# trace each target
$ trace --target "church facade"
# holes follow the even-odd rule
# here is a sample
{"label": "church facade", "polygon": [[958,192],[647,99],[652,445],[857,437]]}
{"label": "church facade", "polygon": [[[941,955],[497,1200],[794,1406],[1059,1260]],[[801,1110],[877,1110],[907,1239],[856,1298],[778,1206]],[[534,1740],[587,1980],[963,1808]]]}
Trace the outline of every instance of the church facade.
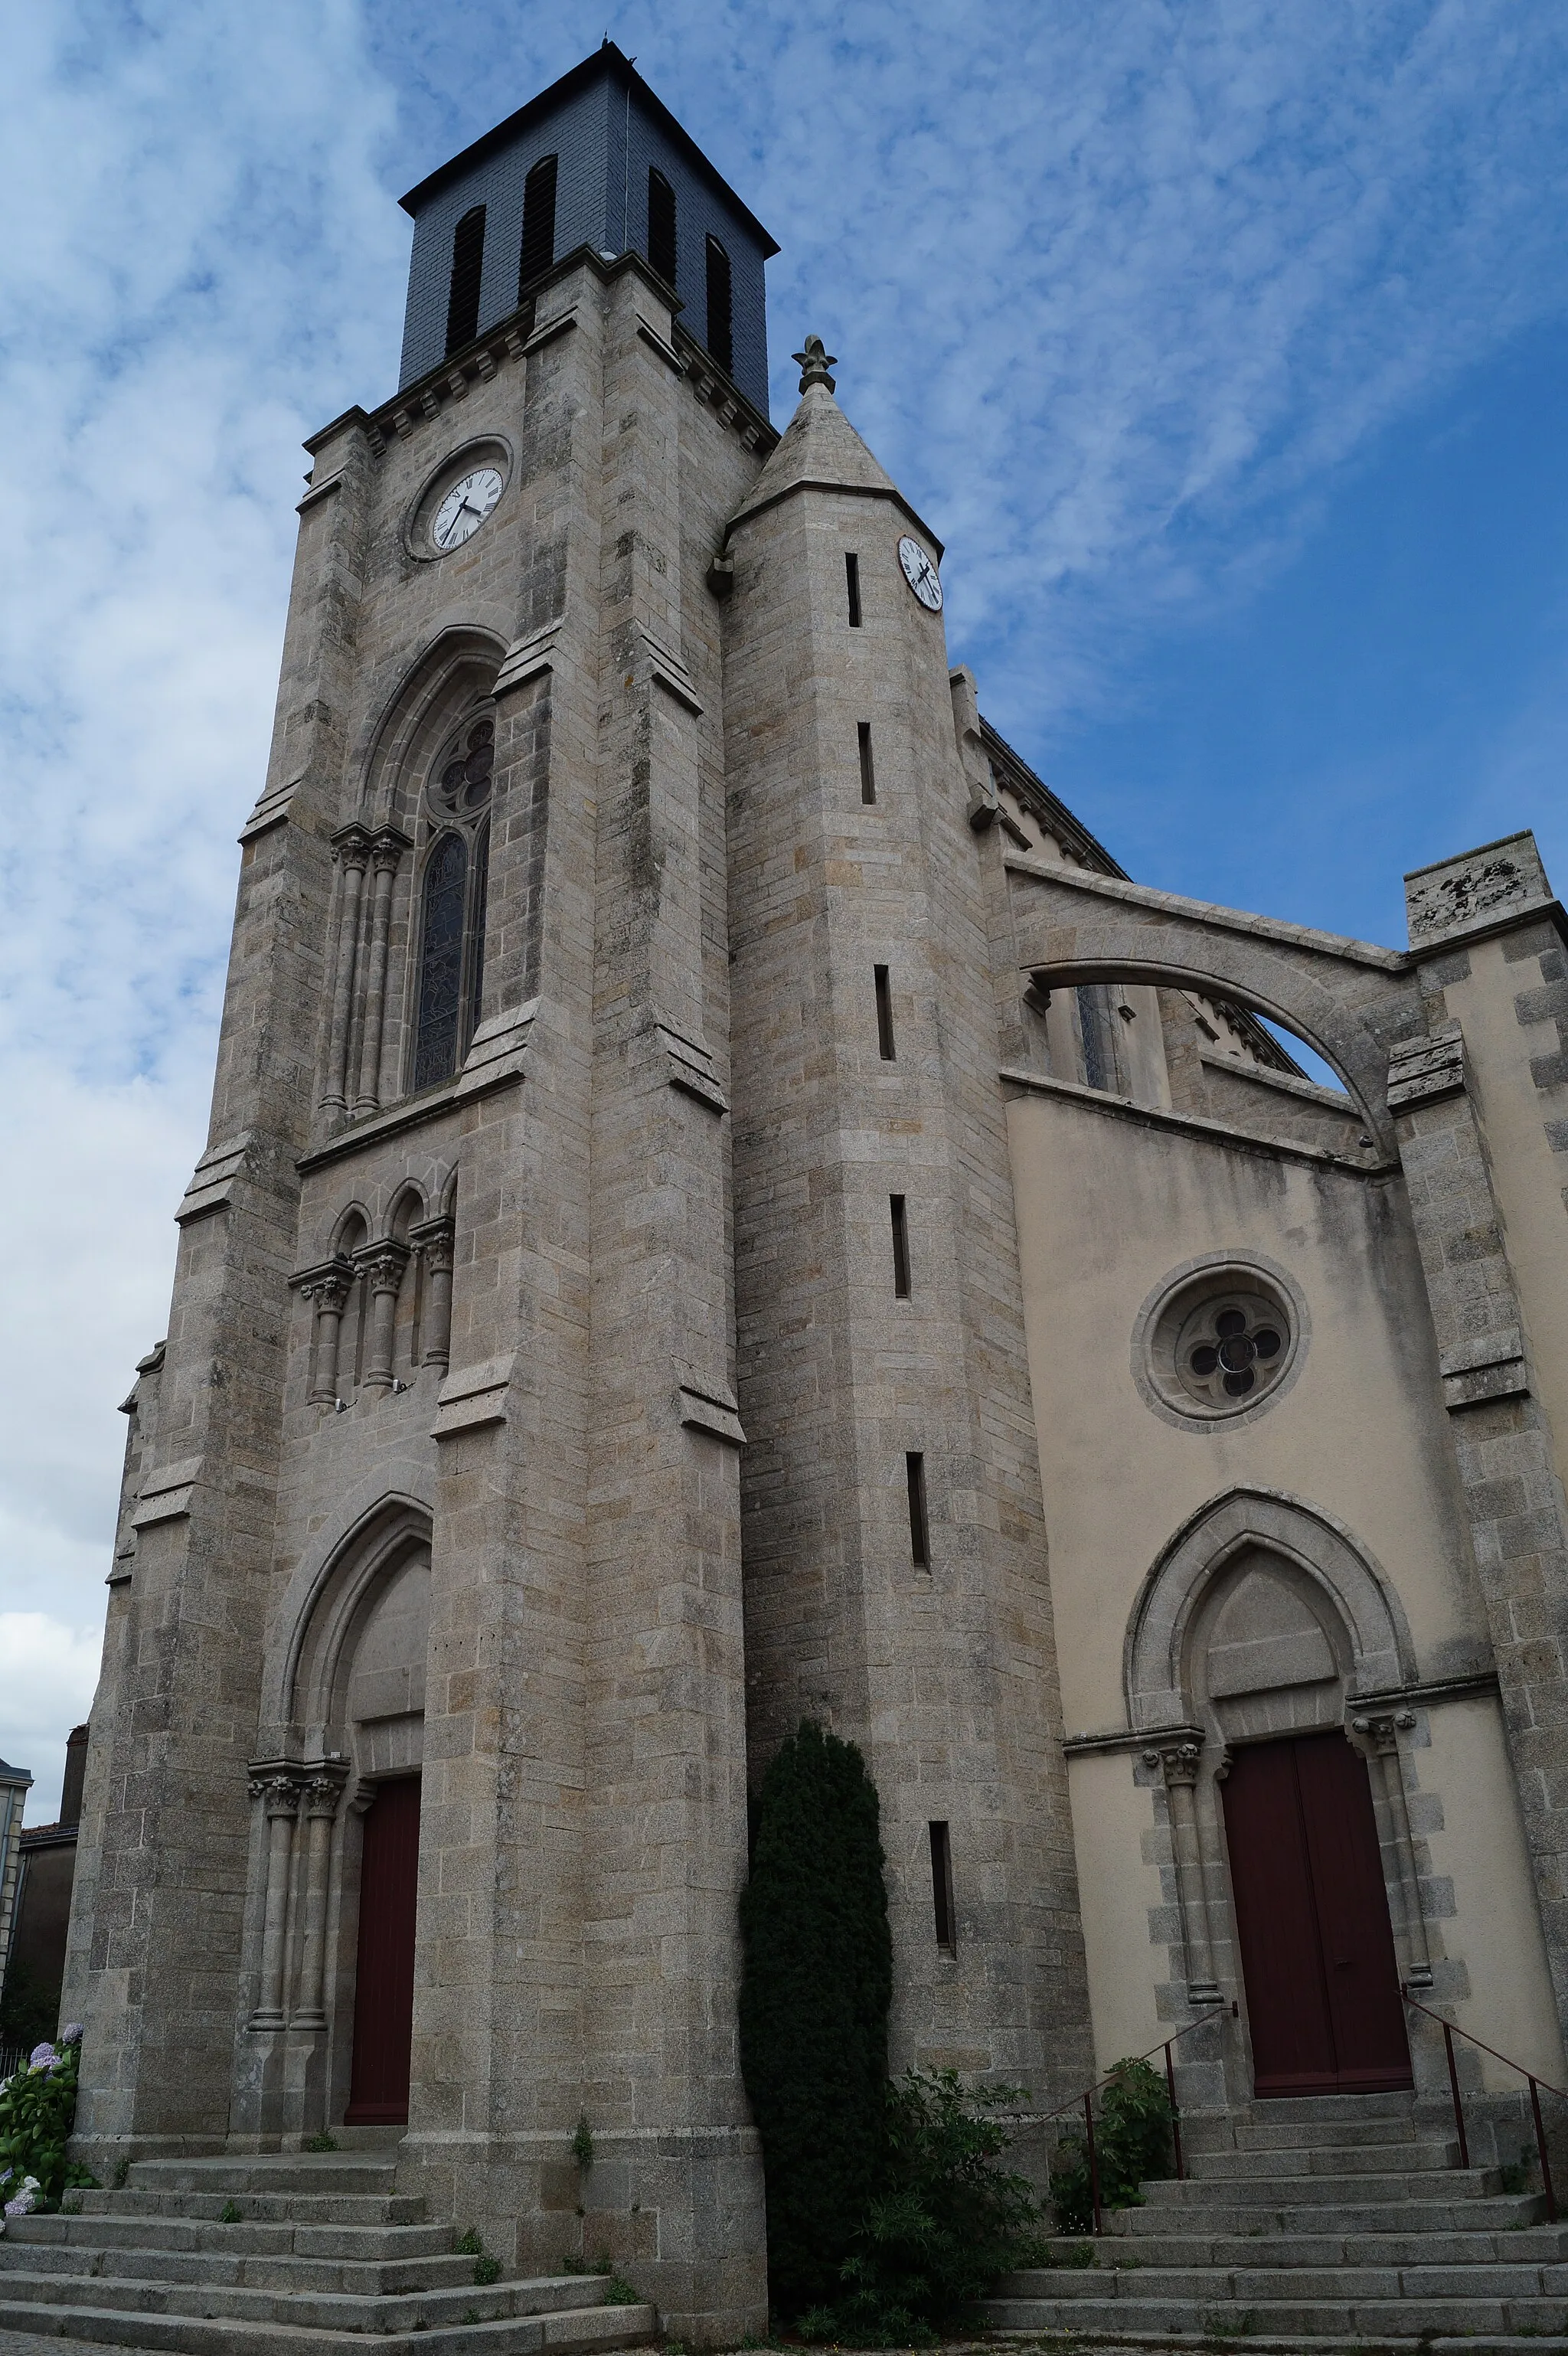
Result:
{"label": "church facade", "polygon": [[[169,1335],[138,1367],[79,1848],[64,2010],[85,2022],[78,2150],[106,2182],[123,2158],[292,2148],[321,2131],[396,2143],[400,2180],[520,2265],[610,2254],[685,2339],[765,2327],[764,2196],[734,2030],[749,1786],[803,1716],[859,1743],[880,1790],[896,1963],[892,2056],[1026,2084],[1040,2114],[1173,2031],[1182,2104],[1220,2117],[1272,2097],[1445,2089],[1442,2037],[1409,1996],[1561,2084],[1568,1993],[1568,980],[1563,917],[1526,835],[1407,878],[1409,946],[1388,949],[1149,890],[1132,881],[990,726],[944,643],[938,540],[849,426],[817,343],[782,438],[766,418],[765,230],[610,46],[419,187],[401,387],[313,437],[269,775],[246,828],[209,1141],[185,1197]],[[1509,2135],[1517,2079],[1472,2062],[1478,2134]],[[1320,1087],[1279,1042],[1306,1039],[1339,1076]]]}

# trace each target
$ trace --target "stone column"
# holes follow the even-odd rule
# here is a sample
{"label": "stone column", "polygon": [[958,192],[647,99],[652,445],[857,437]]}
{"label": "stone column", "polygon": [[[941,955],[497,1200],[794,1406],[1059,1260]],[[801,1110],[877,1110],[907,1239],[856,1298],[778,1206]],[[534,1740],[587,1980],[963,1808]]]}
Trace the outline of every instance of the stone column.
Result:
{"label": "stone column", "polygon": [[346,1769],[335,1762],[313,1767],[304,1785],[307,1846],[304,1933],[297,1998],[289,2026],[315,2032],[327,2026],[324,2002],[326,1928],[332,1839]]}
{"label": "stone column", "polygon": [[324,1107],[342,1114],[347,1110],[347,1079],[364,878],[370,853],[370,840],[362,828],[355,825],[341,830],[333,839],[334,856],[344,871],[339,907],[337,949],[330,1033],[327,1086],[322,1100]]}
{"label": "stone column", "polygon": [[1219,2002],[1221,1996],[1215,1976],[1195,1792],[1200,1759],[1200,1744],[1186,1740],[1145,1752],[1146,1764],[1160,1768],[1167,1792],[1189,2003],[1199,2006]]}
{"label": "stone column", "polygon": [[1353,1719],[1350,1730],[1358,1736],[1374,1782],[1374,1790],[1384,1801],[1383,1815],[1393,1839],[1395,1871],[1402,1919],[1397,1941],[1403,1980],[1412,1987],[1431,1987],[1433,1976],[1424,1919],[1422,1912],[1398,1734],[1414,1726],[1413,1712],[1404,1711]]}
{"label": "stone column", "polygon": [[404,850],[411,848],[409,839],[395,829],[383,829],[376,835],[370,848],[374,871],[363,1030],[357,1091],[353,1108],[356,1116],[376,1110],[381,1100],[380,1073],[385,1025],[385,1004],[391,904],[395,879]]}
{"label": "stone column", "polygon": [[292,1280],[305,1299],[313,1302],[314,1313],[309,1398],[312,1404],[333,1404],[336,1398],[341,1323],[355,1274],[353,1265],[347,1258],[335,1258]]}
{"label": "stone column", "polygon": [[368,1275],[371,1299],[370,1332],[363,1380],[366,1389],[385,1391],[392,1387],[397,1302],[405,1269],[411,1256],[408,1246],[389,1239],[371,1246],[356,1255],[356,1265]]}
{"label": "stone column", "polygon": [[455,1221],[450,1215],[424,1222],[411,1230],[411,1240],[422,1258],[427,1285],[421,1338],[421,1363],[444,1367],[449,1364]]}
{"label": "stone column", "polygon": [[249,2026],[258,2031],[282,2029],[285,2024],[284,1994],[286,1962],[286,1937],[293,1837],[302,1782],[293,1770],[281,1770],[252,1775],[250,1786],[252,1796],[263,1802],[267,1828],[261,1997]]}

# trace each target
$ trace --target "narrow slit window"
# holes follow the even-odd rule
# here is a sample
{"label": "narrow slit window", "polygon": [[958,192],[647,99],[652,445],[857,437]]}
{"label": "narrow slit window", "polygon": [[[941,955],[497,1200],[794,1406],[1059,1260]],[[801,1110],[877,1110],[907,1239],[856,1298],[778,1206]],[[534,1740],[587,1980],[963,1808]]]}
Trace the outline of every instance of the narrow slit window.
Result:
{"label": "narrow slit window", "polygon": [[714,360],[727,374],[733,375],[731,269],[729,255],[719,241],[709,235],[706,251],[708,348]]}
{"label": "narrow slit window", "polygon": [[476,205],[460,219],[454,230],[447,320],[445,349],[448,355],[473,341],[478,332],[486,208]]}
{"label": "narrow slit window", "polygon": [[923,1569],[930,1568],[930,1548],[923,1455],[919,1452],[910,1452],[905,1455],[912,1566]]}
{"label": "narrow slit window", "polygon": [[845,560],[849,626],[861,627],[861,606],[858,553],[846,552]]}
{"label": "narrow slit window", "polygon": [[870,723],[865,722],[858,723],[859,752],[862,804],[874,804],[877,798]]}
{"label": "narrow slit window", "polygon": [[889,969],[886,965],[877,965],[873,969],[880,1058],[886,1061],[896,1060]]}
{"label": "narrow slit window", "polygon": [[1115,1050],[1107,1020],[1106,993],[1103,985],[1083,985],[1076,990],[1084,1081],[1090,1088],[1114,1093],[1116,1086]]}
{"label": "narrow slit window", "polygon": [[650,265],[672,286],[676,285],[677,259],[676,195],[668,180],[656,168],[649,168],[647,201],[648,212],[647,251]]}
{"label": "narrow slit window", "polygon": [[951,1957],[956,1957],[956,1924],[949,1825],[945,1822],[931,1821],[929,1826],[935,1936],[939,1951]]}
{"label": "narrow slit window", "polygon": [[554,259],[558,166],[558,157],[553,155],[539,159],[529,170],[525,182],[522,239],[519,266],[518,291],[519,301],[528,285],[549,270]]}
{"label": "narrow slit window", "polygon": [[479,830],[475,841],[467,925],[468,1001],[467,1037],[470,1041],[480,1023],[484,973],[484,958],[489,856],[489,828],[487,822]]}
{"label": "narrow slit window", "polygon": [[908,1300],[912,1292],[906,1199],[901,1194],[890,1196],[894,1288],[895,1299]]}

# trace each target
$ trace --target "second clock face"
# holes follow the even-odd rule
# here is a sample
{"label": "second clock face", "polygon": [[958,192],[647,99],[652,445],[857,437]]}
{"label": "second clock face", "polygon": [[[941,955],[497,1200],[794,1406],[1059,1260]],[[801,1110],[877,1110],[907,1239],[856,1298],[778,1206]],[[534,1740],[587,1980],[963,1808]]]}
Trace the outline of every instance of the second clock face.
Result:
{"label": "second clock face", "polygon": [[435,511],[431,527],[431,538],[437,550],[445,553],[468,541],[490,514],[500,496],[504,479],[494,467],[482,466],[468,473],[449,490]]}
{"label": "second clock face", "polygon": [[901,565],[910,587],[920,603],[933,614],[942,610],[943,590],[934,564],[915,541],[906,536],[899,540],[898,550]]}

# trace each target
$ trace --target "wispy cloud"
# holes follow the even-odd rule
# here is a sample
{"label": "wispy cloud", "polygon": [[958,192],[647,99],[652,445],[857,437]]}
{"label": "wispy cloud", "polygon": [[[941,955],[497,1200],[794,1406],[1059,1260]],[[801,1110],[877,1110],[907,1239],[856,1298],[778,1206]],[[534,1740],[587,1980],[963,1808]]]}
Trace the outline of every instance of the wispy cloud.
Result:
{"label": "wispy cloud", "polygon": [[[598,41],[602,10],[280,0],[262,12],[89,0],[51,10],[8,0],[0,130],[0,477],[13,542],[0,593],[0,741],[5,759],[0,1076],[15,1115],[12,1189],[23,1257],[0,1395],[0,1520],[8,1601],[69,1631],[100,1612],[121,1430],[112,1410],[135,1357],[161,1331],[173,1246],[168,1216],[199,1146],[240,823],[262,774],[304,431],[392,382],[407,230],[391,197]],[[812,326],[843,356],[840,397],[948,546],[952,643],[982,669],[987,709],[1025,743],[1136,691],[1137,649],[1157,631],[1249,594],[1295,547],[1332,476],[1384,426],[1561,302],[1568,65],[1561,13],[1477,0],[1031,6],[1027,0],[809,0],[772,6],[667,1],[613,9],[609,27],[784,243],[772,272],[774,359]],[[16,1752],[27,1673],[0,1649],[0,1751]]]}

